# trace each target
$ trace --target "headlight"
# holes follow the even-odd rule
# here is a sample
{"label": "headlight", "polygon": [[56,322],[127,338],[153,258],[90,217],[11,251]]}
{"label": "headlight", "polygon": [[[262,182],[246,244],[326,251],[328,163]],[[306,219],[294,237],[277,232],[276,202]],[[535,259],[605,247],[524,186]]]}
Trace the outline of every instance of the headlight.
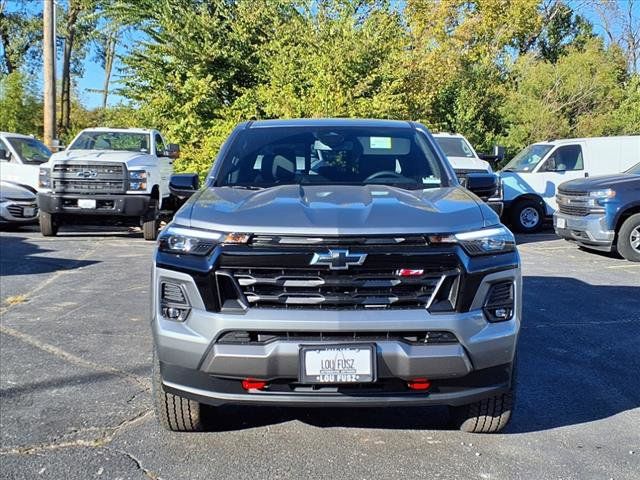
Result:
{"label": "headlight", "polygon": [[227,233],[194,229],[177,226],[168,226],[161,234],[158,241],[159,250],[165,252],[177,254],[185,254],[203,256],[208,255],[218,243],[235,244],[243,244],[248,242],[250,235],[239,233]]}
{"label": "headlight", "polygon": [[148,173],[145,171],[129,171],[129,180],[130,190],[140,190],[144,191],[147,187],[147,183]]}
{"label": "headlight", "polygon": [[41,167],[39,170],[39,178],[38,182],[39,188],[51,188],[51,186],[50,169],[48,168]]}
{"label": "headlight", "polygon": [[604,189],[602,190],[597,190],[589,192],[589,196],[592,197],[600,199],[612,198],[615,197],[616,193],[614,190],[610,189]]}
{"label": "headlight", "polygon": [[510,252],[515,250],[515,239],[512,233],[506,227],[498,227],[487,229],[460,233],[452,235],[440,236],[429,236],[430,243],[457,243],[461,245],[470,256]]}

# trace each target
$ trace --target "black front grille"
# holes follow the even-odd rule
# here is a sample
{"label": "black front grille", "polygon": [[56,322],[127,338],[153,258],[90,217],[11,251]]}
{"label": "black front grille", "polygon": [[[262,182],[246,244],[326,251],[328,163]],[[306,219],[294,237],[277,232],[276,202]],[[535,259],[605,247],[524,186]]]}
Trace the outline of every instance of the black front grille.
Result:
{"label": "black front grille", "polygon": [[566,196],[575,197],[585,197],[589,195],[589,193],[585,191],[576,191],[568,190],[561,188],[558,189],[558,194]]}
{"label": "black front grille", "polygon": [[217,340],[217,343],[226,344],[261,345],[277,341],[322,342],[397,341],[413,344],[426,344],[458,343],[457,337],[452,333],[447,331],[397,331],[369,332],[365,331],[345,332],[294,332],[290,331],[280,332],[256,331],[237,331],[224,332]]}
{"label": "black front grille", "polygon": [[[446,271],[432,271],[424,270],[421,274],[413,276],[400,276],[396,269],[356,269],[356,271],[337,271],[313,269],[253,268],[236,268],[217,272],[220,277],[230,278],[235,284],[236,292],[240,292],[248,307],[263,308],[348,309],[427,308],[433,303],[436,297],[441,298],[443,289],[450,290],[459,273],[458,269]],[[450,298],[447,291],[444,298]]]}
{"label": "black front grille", "polygon": [[561,203],[559,205],[559,212],[563,214],[574,216],[585,216],[589,214],[589,208],[585,206],[568,205]]}
{"label": "black front grille", "polygon": [[53,190],[57,193],[75,193],[94,194],[117,193],[125,193],[128,187],[127,170],[123,163],[90,162],[84,161],[66,161],[68,162],[54,164],[51,175]]}

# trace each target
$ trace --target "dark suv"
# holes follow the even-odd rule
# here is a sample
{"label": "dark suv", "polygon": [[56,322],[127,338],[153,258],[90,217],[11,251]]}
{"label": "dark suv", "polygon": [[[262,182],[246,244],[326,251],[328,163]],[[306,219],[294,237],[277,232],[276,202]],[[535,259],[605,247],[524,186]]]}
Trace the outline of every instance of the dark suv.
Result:
{"label": "dark suv", "polygon": [[602,176],[574,180],[561,184],[558,189],[557,200],[559,208],[554,215],[554,225],[556,233],[561,237],[587,248],[605,251],[615,250],[628,260],[640,263],[640,163],[621,174]]}
{"label": "dark suv", "polygon": [[521,315],[521,265],[512,233],[500,223],[497,215],[479,198],[495,195],[498,180],[494,174],[469,174],[466,190],[460,186],[453,171],[425,126],[410,122],[371,120],[320,119],[246,122],[237,127],[223,146],[203,188],[197,191],[197,176],[185,174],[171,177],[172,194],[181,197],[191,196],[160,236],[153,269],[154,398],[157,416],[166,429],[187,431],[204,429],[202,405],[236,404],[319,407],[350,406],[449,405],[456,425],[469,432],[495,432],[506,426],[512,411],[514,362]]}

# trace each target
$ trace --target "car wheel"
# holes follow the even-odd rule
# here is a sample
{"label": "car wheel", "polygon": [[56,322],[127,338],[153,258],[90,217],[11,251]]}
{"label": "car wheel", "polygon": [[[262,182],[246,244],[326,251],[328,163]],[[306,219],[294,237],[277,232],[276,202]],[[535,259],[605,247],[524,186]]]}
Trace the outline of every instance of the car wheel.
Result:
{"label": "car wheel", "polygon": [[505,428],[511,417],[513,409],[514,399],[514,394],[511,389],[509,392],[478,401],[470,404],[454,407],[450,407],[451,418],[455,426],[463,431],[471,433],[493,433],[498,432]]}
{"label": "car wheel", "polygon": [[619,253],[627,260],[636,262],[640,262],[640,213],[631,216],[623,223],[618,233],[617,246],[618,253]]}
{"label": "car wheel", "polygon": [[55,216],[49,213],[40,211],[39,216],[39,223],[41,234],[46,237],[52,236],[56,236],[58,231],[59,223],[58,219],[55,218]]}
{"label": "car wheel", "polygon": [[145,217],[143,217],[143,223],[142,227],[144,240],[153,241],[157,239],[159,226],[158,215],[157,201],[154,199],[152,199],[149,206],[149,210]]}
{"label": "car wheel", "polygon": [[155,415],[162,427],[170,431],[191,432],[204,431],[203,410],[203,405],[196,401],[165,392],[162,383],[159,360],[154,349],[153,359],[152,388],[152,393],[154,405]]}
{"label": "car wheel", "polygon": [[510,219],[513,227],[516,231],[524,233],[530,233],[538,231],[542,228],[544,219],[544,211],[538,202],[531,200],[523,200],[516,203],[511,209]]}

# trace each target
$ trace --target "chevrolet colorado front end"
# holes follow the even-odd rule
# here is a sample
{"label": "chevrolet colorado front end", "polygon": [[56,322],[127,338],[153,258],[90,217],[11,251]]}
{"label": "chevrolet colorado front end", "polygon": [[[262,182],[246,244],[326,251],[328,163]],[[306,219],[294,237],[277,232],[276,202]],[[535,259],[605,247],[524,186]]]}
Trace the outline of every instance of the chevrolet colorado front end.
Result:
{"label": "chevrolet colorado front end", "polygon": [[491,174],[470,175],[464,190],[425,126],[401,121],[326,119],[246,122],[237,127],[223,146],[202,190],[196,190],[195,178],[183,174],[172,177],[171,188],[176,195],[191,196],[159,236],[152,276],[152,322],[154,341],[154,400],[160,424],[171,430],[190,431],[206,428],[202,405],[355,406],[449,405],[455,425],[468,432],[493,432],[501,430],[510,418],[513,400],[515,354],[521,315],[521,284],[520,261],[511,232],[499,223],[497,215],[470,190],[489,195],[497,189],[497,178]]}

